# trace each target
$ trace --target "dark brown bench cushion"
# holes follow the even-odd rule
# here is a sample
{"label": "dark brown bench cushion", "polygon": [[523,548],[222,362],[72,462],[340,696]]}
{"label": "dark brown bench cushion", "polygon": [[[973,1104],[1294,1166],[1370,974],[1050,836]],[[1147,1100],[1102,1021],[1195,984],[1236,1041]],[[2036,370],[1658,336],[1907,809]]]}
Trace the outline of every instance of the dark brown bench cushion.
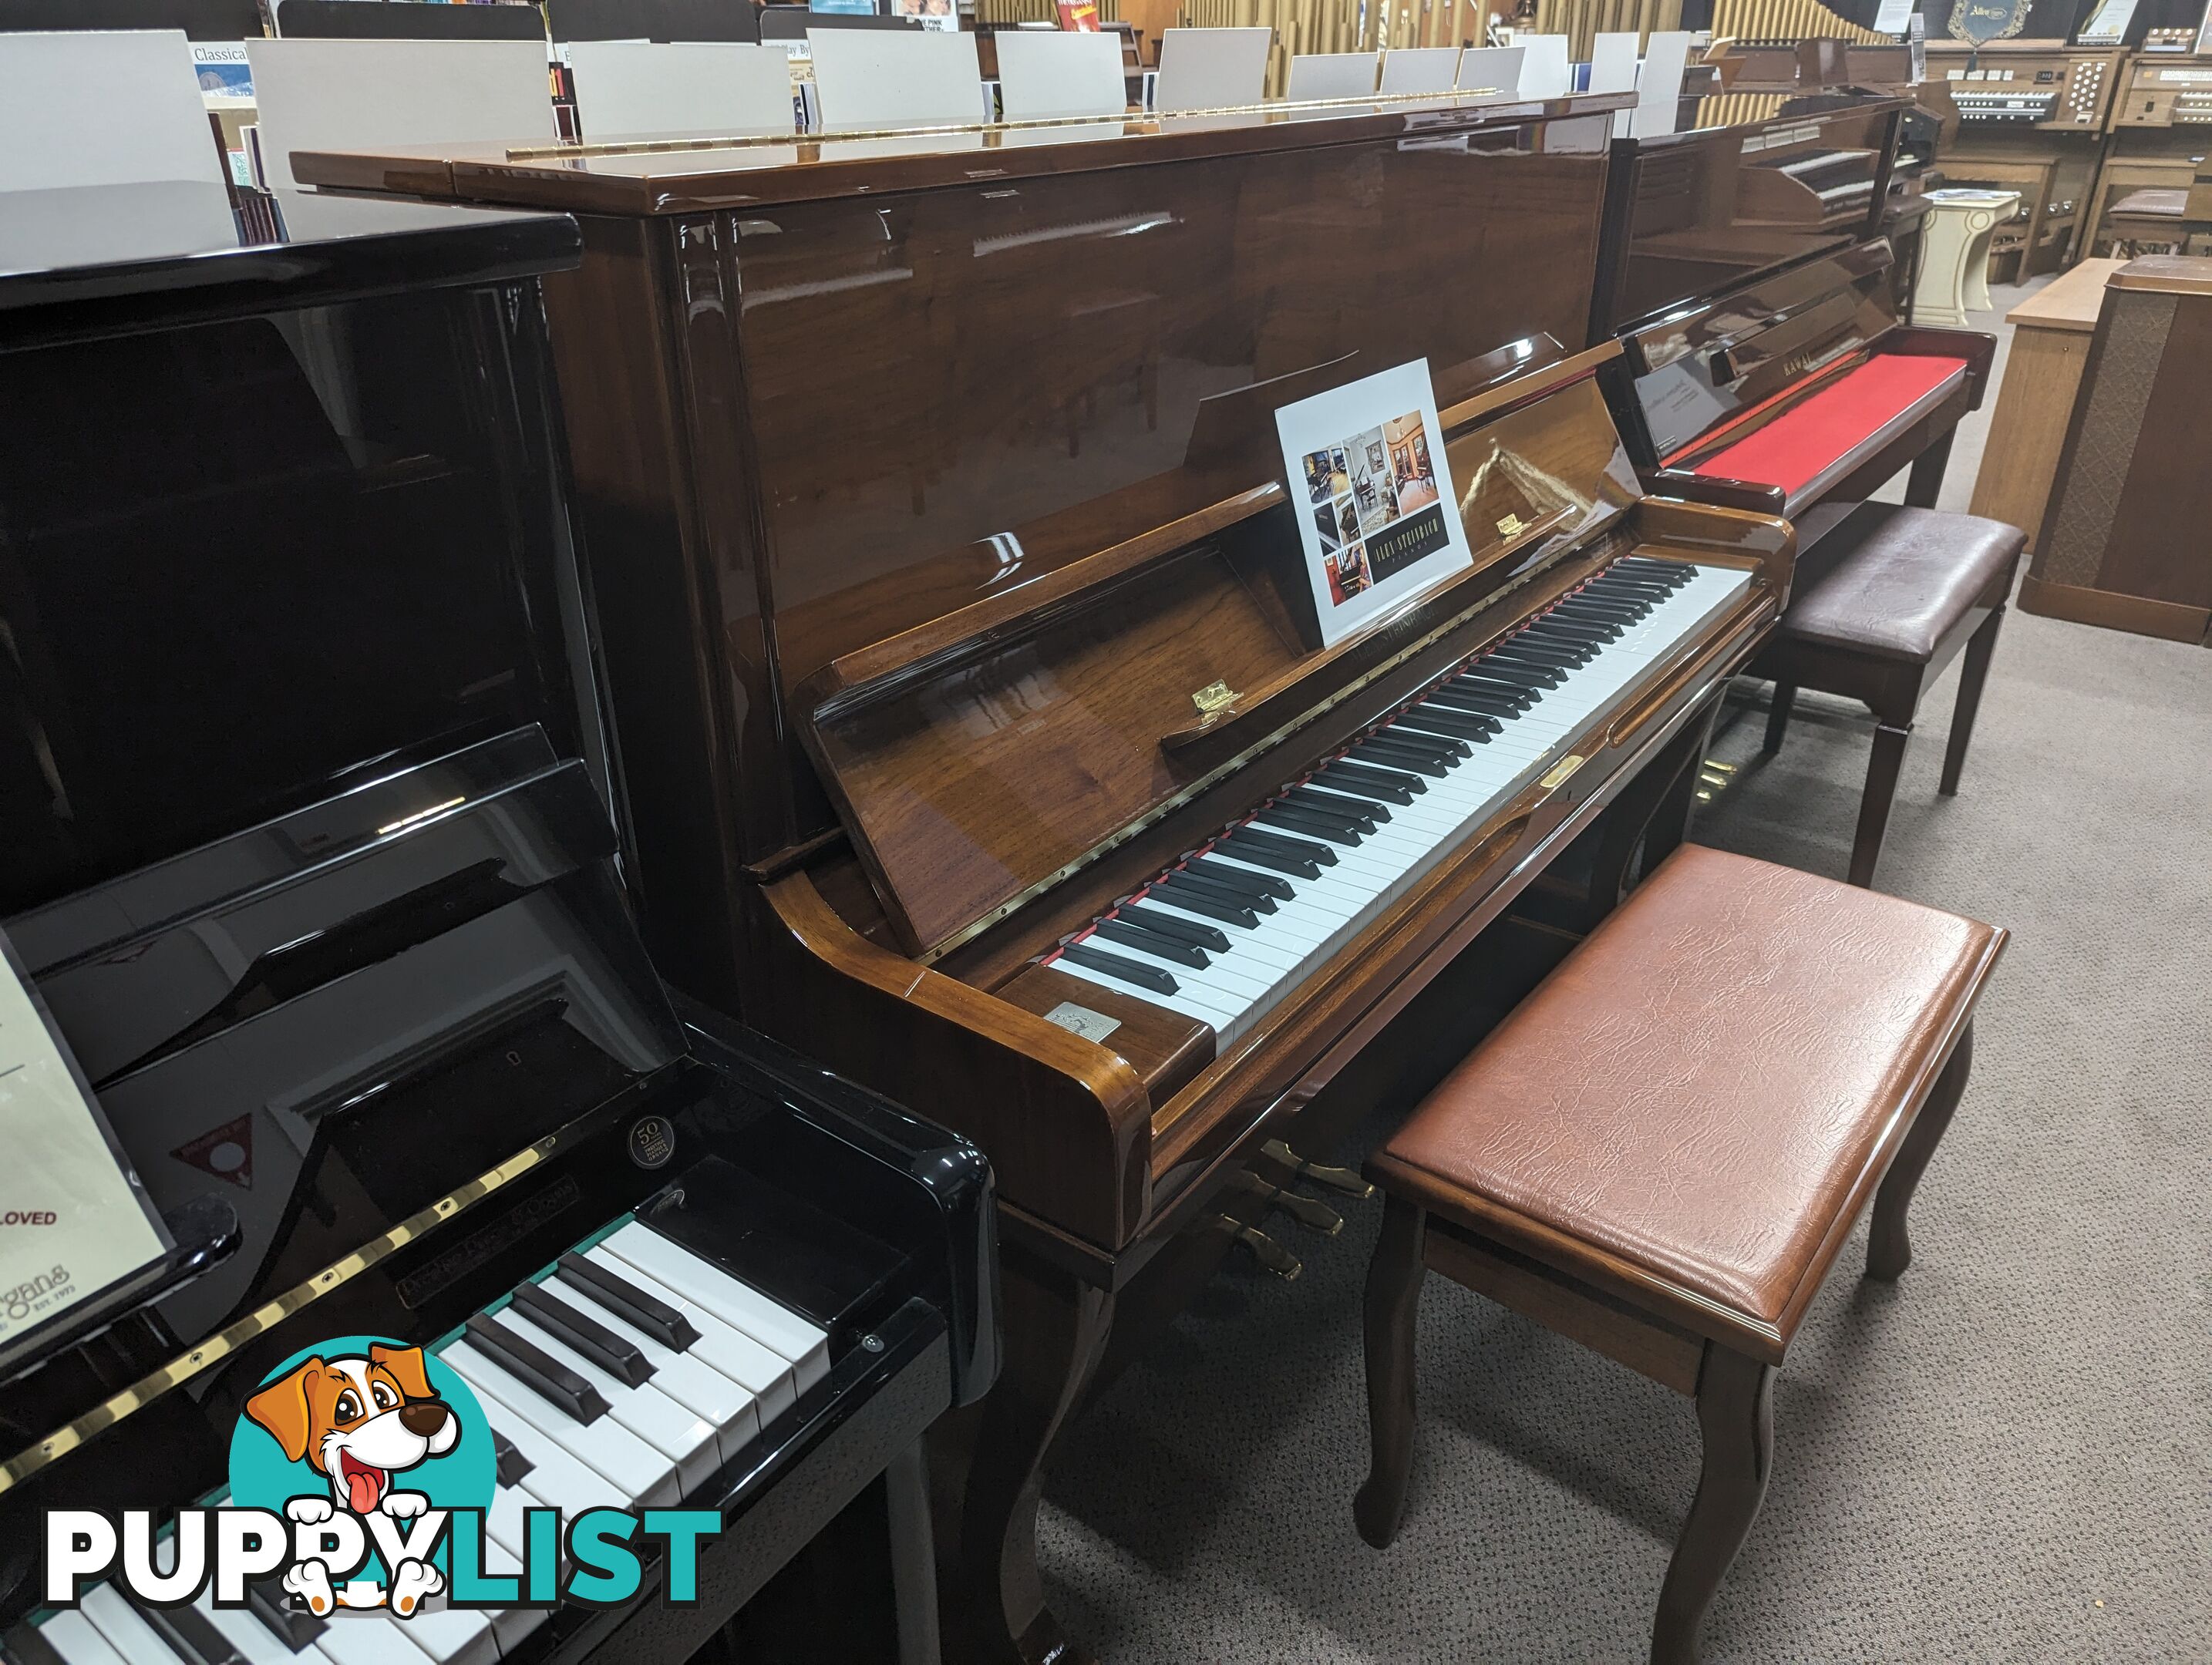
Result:
{"label": "dark brown bench cushion", "polygon": [[[2002,930],[1889,896],[1712,849],[1686,845],[1668,860],[1433,1092],[1370,1165],[1385,1188],[1571,1274],[1667,1299],[1677,1318],[1705,1334],[1752,1332],[1778,1356],[1945,1061],[2006,939]],[[1718,1310],[1718,1328],[1698,1321],[1699,1310]]]}
{"label": "dark brown bench cushion", "polygon": [[1778,629],[1779,636],[1922,663],[1932,658],[1945,636],[2014,568],[2027,541],[2021,529],[1985,518],[1869,501],[1855,505],[1838,518],[1808,516],[1800,541],[1817,554],[1820,572],[1793,598]]}

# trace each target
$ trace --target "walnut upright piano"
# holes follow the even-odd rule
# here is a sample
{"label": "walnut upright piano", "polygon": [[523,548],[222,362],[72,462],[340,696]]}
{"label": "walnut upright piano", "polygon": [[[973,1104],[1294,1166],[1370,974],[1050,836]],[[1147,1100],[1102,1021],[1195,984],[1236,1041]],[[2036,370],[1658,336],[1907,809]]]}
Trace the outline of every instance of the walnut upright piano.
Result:
{"label": "walnut upright piano", "polygon": [[[628,868],[659,963],[690,989],[975,1137],[993,1160],[1002,1196],[1007,1364],[975,1427],[939,1455],[950,1658],[1074,1660],[1042,1597],[1033,1536],[1041,1463],[1101,1367],[1117,1315],[1168,1306],[1176,1269],[1213,1252],[1255,1168],[1289,1183],[1298,1115],[1571,844],[1588,853],[1593,907],[1615,899],[1638,854],[1678,839],[1719,690],[1769,630],[1786,596],[1793,538],[1772,517],[1643,498],[1595,380],[1620,347],[1585,348],[1617,95],[1517,105],[1455,99],[1132,122],[580,153],[302,156],[295,166],[324,185],[574,209],[584,222],[585,266],[547,296],[626,787]],[[1322,645],[1298,551],[1307,485],[1282,481],[1272,411],[1308,393],[1425,358],[1475,566],[1333,647]]]}

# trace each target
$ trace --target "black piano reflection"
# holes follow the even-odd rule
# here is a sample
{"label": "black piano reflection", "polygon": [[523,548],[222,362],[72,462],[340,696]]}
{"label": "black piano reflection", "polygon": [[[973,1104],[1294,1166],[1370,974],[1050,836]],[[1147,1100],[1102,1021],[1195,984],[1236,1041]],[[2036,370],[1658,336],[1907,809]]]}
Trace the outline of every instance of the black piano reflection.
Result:
{"label": "black piano reflection", "polygon": [[[996,1370],[996,1295],[989,1172],[971,1146],[720,1018],[676,1012],[636,940],[615,869],[605,758],[561,495],[536,275],[574,262],[579,239],[566,217],[278,196],[279,244],[245,240],[219,187],[167,186],[0,196],[0,448],[45,464],[0,477],[0,915],[180,1247],[154,1278],[0,1348],[0,1647],[25,1665],[289,1665],[687,1657],[735,1614],[739,1638],[806,1633],[809,1657],[934,1658],[936,1626],[919,1437],[943,1411],[980,1396]],[[514,1565],[522,1510],[677,1504],[721,1511],[696,1605],[313,1615],[269,1586],[249,1609],[139,1607],[109,1583],[74,1609],[41,1613],[43,1516],[52,1507],[169,1511],[225,1496],[229,1441],[245,1399],[294,1352],[353,1334],[386,1336],[437,1352],[477,1390],[502,1461],[485,1532],[489,1569]],[[900,1597],[798,1613],[798,1596],[837,1587],[818,1567],[771,1581],[825,1527]]]}
{"label": "black piano reflection", "polygon": [[1957,423],[1984,396],[1995,338],[1981,332],[1915,327],[1904,321],[1895,252],[1882,232],[1905,106],[1898,99],[1823,95],[1774,100],[1771,113],[1727,125],[1615,143],[1592,338],[1619,336],[1626,352],[1607,376],[1607,398],[1649,491],[1798,517],[1825,498],[1861,499],[1910,466],[1908,501],[1934,505]]}

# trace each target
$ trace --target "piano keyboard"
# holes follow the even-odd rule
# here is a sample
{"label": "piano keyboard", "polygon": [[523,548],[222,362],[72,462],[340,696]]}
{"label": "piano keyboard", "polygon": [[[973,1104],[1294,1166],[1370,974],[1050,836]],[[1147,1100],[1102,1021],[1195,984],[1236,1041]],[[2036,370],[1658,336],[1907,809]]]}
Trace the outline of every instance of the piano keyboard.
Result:
{"label": "piano keyboard", "polygon": [[[479,1314],[437,1353],[472,1389],[489,1424],[498,1454],[498,1486],[484,1525],[483,1572],[495,1577],[521,1572],[526,1509],[552,1506],[568,1519],[593,1507],[645,1508],[677,1504],[829,1372],[828,1336],[818,1328],[641,1222],[632,1219],[591,1249],[568,1255],[491,1311]],[[433,1605],[404,1621],[380,1611],[344,1612],[325,1619],[289,1607],[289,1596],[270,1583],[252,1587],[249,1609],[219,1610],[205,1594],[178,1610],[141,1607],[112,1583],[89,1590],[78,1607],[9,1632],[4,1650],[15,1665],[492,1665],[548,1618],[546,1609],[470,1610]]]}
{"label": "piano keyboard", "polygon": [[1569,742],[1674,651],[1733,608],[1752,583],[1744,570],[1626,556],[1437,682],[1356,743],[1144,886],[1042,959],[1062,973],[1172,1010],[1213,1028],[1218,1047],[1228,1047],[1523,789],[1567,756]]}

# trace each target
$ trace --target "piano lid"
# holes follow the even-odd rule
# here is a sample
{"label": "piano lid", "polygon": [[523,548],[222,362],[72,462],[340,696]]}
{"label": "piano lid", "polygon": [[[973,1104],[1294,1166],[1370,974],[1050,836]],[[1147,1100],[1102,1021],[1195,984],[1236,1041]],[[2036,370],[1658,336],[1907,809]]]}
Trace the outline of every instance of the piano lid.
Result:
{"label": "piano lid", "polygon": [[295,152],[295,177],[315,185],[621,215],[661,216],[1073,173],[1198,158],[1273,153],[1377,139],[1449,147],[1468,134],[1516,129],[1531,122],[1626,110],[1633,101],[1626,93],[1502,102],[1495,94],[1455,94],[1411,95],[1340,106],[1278,103],[1184,115],[1053,120],[899,131],[809,135],[738,133],[681,139],[617,139],[582,145],[552,143],[398,146],[355,153]]}
{"label": "piano lid", "polygon": [[488,282],[560,270],[577,264],[581,242],[573,222],[552,215],[488,211],[441,204],[337,198],[284,191],[266,198],[276,234],[265,238],[243,224],[225,187],[202,182],[161,182],[0,192],[0,349],[106,328],[144,328],[148,323],[325,303],[380,289]]}

